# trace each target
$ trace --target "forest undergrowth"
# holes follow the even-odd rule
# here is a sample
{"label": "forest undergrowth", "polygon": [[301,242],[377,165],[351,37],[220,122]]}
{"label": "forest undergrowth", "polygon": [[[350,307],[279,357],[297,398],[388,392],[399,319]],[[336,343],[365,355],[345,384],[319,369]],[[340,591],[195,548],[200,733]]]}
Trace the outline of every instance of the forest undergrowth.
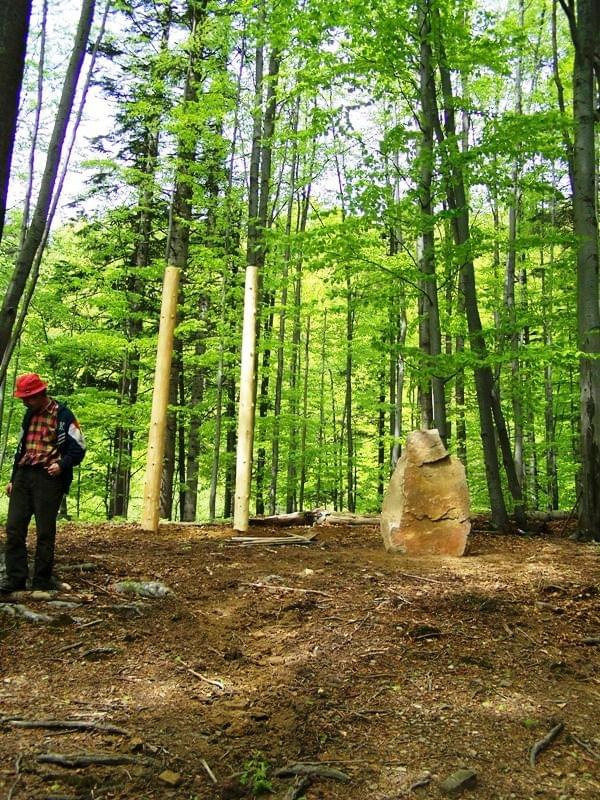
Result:
{"label": "forest undergrowth", "polygon": [[[597,798],[600,794],[600,615],[600,547],[570,541],[564,521],[550,524],[536,536],[499,536],[480,518],[475,520],[468,556],[459,559],[390,557],[383,549],[377,526],[316,526],[311,544],[238,544],[227,526],[164,525],[152,539],[134,524],[64,525],[59,532],[57,572],[66,586],[52,596],[20,592],[0,613],[1,680],[0,685],[0,796],[16,800],[95,798],[207,800],[264,796],[284,800],[440,798],[451,792],[473,798]],[[167,595],[150,597],[123,594],[122,581],[167,586]],[[259,530],[266,537],[308,533],[309,528]],[[23,616],[22,608],[43,616],[36,622]],[[464,781],[453,789],[447,780]]]}

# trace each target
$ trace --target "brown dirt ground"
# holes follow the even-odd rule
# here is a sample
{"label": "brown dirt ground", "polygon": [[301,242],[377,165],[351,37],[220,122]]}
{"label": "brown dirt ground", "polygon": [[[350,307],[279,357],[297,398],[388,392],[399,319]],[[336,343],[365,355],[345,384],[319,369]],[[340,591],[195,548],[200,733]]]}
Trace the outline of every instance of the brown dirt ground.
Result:
{"label": "brown dirt ground", "polygon": [[[133,525],[67,525],[60,530],[57,573],[72,586],[55,599],[77,599],[82,606],[62,613],[53,625],[0,614],[0,798],[95,798],[211,800],[254,796],[240,781],[250,759],[269,768],[274,799],[304,796],[306,800],[443,798],[441,782],[461,767],[477,772],[477,785],[464,791],[466,798],[600,798],[600,545],[569,542],[563,522],[530,538],[494,535],[480,519],[471,538],[470,554],[462,559],[390,557],[384,552],[376,526],[320,526],[311,546],[231,546],[229,527],[164,525],[153,539]],[[164,599],[143,600],[142,616],[131,619],[120,617],[118,606],[125,602],[112,585],[124,578],[164,581],[174,592]],[[48,752],[128,754],[133,764],[69,769],[36,760]],[[294,791],[294,778],[273,778],[274,769],[298,762],[319,764],[346,772],[350,782],[316,776],[303,793]],[[11,718],[81,720],[120,726],[128,733],[15,728]],[[530,749],[561,721],[565,730],[529,764]],[[37,611],[58,614],[49,604],[26,593],[16,600]],[[164,782],[164,769],[179,774],[175,788]],[[260,535],[283,535],[280,530],[261,530]],[[96,565],[92,572],[74,566],[83,563]]]}

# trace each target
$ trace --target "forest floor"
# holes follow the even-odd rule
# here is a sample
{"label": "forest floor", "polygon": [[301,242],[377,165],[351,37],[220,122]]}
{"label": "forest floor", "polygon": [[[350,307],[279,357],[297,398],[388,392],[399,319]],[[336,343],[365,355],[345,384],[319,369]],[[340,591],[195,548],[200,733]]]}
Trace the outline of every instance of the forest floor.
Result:
{"label": "forest floor", "polygon": [[[461,768],[467,780],[453,795],[490,800],[509,798],[600,798],[600,545],[570,542],[568,525],[558,521],[534,536],[499,536],[487,530],[484,520],[475,520],[468,556],[456,559],[391,557],[384,551],[377,526],[321,526],[281,530],[250,529],[253,535],[317,534],[310,544],[241,546],[230,541],[230,527],[164,525],[153,538],[134,525],[63,525],[59,531],[57,573],[69,586],[51,596],[21,592],[0,610],[0,798],[10,800],[94,798],[210,800],[254,797],[263,786],[274,800],[441,798],[453,791],[444,782]],[[160,581],[172,589],[164,598],[123,597],[115,584],[124,581]],[[55,757],[93,756],[90,766],[64,767],[50,761]],[[558,735],[531,760],[531,750],[555,728]],[[23,719],[38,724],[55,719],[59,727],[22,727]],[[26,619],[27,609],[49,617],[36,622]],[[89,724],[85,730],[67,728],[65,721]],[[114,763],[92,763],[101,757]]]}

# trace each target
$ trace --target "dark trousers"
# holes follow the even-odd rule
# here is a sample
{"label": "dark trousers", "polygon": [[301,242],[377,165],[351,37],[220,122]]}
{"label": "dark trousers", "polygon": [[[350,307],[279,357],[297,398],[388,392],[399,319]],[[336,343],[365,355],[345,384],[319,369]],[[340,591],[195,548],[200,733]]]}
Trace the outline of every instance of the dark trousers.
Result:
{"label": "dark trousers", "polygon": [[10,583],[19,587],[24,586],[28,576],[28,569],[26,540],[30,519],[35,516],[37,534],[33,579],[33,583],[45,583],[52,578],[56,532],[56,521],[63,494],[63,484],[60,476],[52,477],[42,467],[18,467],[13,483],[12,491],[10,496],[6,529],[7,538],[5,556],[7,578]]}

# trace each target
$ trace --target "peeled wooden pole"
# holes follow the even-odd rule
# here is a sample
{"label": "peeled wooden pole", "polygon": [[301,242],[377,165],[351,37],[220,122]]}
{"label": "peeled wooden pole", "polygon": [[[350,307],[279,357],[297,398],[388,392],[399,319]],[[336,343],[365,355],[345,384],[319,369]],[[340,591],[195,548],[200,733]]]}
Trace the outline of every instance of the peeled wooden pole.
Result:
{"label": "peeled wooden pole", "polygon": [[160,490],[165,441],[165,437],[174,332],[176,320],[177,304],[180,269],[175,267],[166,267],[164,278],[153,395],[149,435],[141,526],[145,530],[153,532],[158,531]]}
{"label": "peeled wooden pole", "polygon": [[233,528],[243,533],[249,527],[249,510],[255,413],[256,387],[256,326],[258,283],[258,267],[249,264],[246,268],[240,380],[240,394],[238,414],[238,435],[237,440],[235,500]]}

